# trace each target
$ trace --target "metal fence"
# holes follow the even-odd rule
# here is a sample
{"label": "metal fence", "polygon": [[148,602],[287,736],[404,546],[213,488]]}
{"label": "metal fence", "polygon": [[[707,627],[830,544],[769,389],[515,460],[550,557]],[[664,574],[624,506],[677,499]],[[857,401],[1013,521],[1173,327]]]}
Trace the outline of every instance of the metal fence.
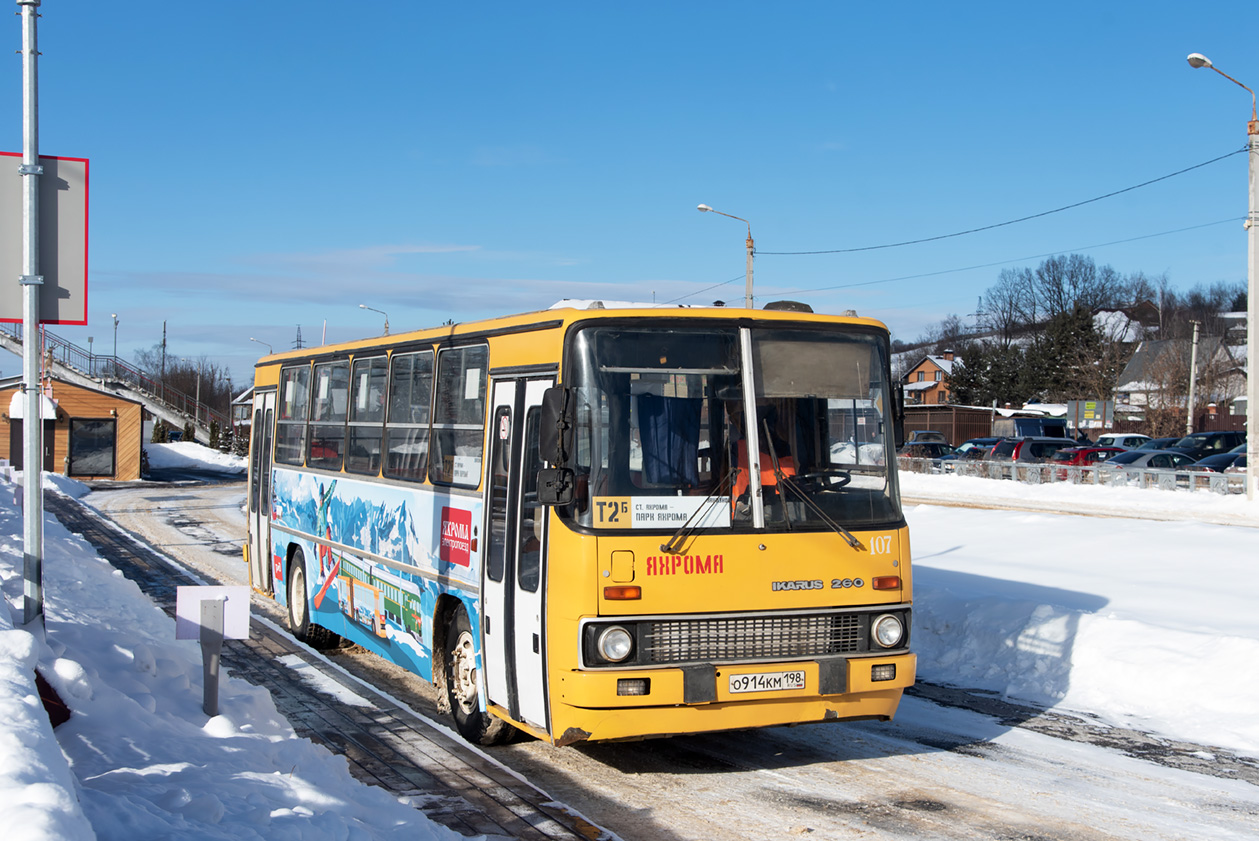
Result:
{"label": "metal fence", "polygon": [[1203,470],[1143,469],[1114,468],[1093,466],[1063,466],[1050,463],[1031,463],[1004,461],[942,461],[924,458],[898,457],[898,469],[904,472],[962,475],[1035,484],[1061,482],[1070,484],[1200,491],[1224,494],[1245,493],[1245,473],[1219,473]]}
{"label": "metal fence", "polygon": [[[49,361],[54,361],[83,373],[92,379],[119,381],[164,403],[175,411],[208,426],[212,420],[222,429],[228,428],[229,420],[226,414],[198,401],[193,397],[177,389],[168,387],[158,378],[116,357],[95,354],[45,330],[43,352]],[[0,330],[21,342],[23,325],[19,323],[0,323]]]}

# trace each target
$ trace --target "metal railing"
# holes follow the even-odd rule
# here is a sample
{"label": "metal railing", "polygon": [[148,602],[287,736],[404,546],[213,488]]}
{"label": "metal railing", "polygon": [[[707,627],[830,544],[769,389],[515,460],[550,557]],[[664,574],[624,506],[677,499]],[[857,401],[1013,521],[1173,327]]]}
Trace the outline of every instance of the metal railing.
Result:
{"label": "metal railing", "polygon": [[[166,385],[158,378],[114,356],[95,354],[65,339],[45,330],[43,353],[47,359],[72,369],[90,378],[104,382],[110,380],[124,384],[130,388],[166,405],[170,410],[208,426],[213,421],[225,430],[230,422],[227,414],[198,401],[194,397]],[[21,343],[23,331],[21,323],[0,323],[0,330]]]}
{"label": "metal railing", "polygon": [[1205,470],[1124,468],[1097,466],[1066,466],[1049,463],[1032,463],[1005,461],[967,460],[942,461],[925,458],[898,457],[898,469],[905,472],[947,474],[1017,481],[1029,484],[1063,483],[1172,490],[1206,491],[1220,494],[1245,493],[1245,473],[1218,473]]}

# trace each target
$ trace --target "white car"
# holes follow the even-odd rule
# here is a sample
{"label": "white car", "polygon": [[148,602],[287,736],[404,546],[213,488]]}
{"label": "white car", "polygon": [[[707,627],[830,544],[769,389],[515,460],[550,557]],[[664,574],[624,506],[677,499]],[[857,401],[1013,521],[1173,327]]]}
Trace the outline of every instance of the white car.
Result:
{"label": "white car", "polygon": [[1134,434],[1106,434],[1099,437],[1095,446],[1104,447],[1119,447],[1125,449],[1135,449],[1151,439],[1148,435],[1132,433]]}

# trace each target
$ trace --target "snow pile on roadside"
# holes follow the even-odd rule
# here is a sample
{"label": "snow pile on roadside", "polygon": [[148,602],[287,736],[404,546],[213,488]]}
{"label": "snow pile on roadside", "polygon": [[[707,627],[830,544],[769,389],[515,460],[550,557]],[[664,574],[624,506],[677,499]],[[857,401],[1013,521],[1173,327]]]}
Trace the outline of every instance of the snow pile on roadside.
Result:
{"label": "snow pile on roadside", "polygon": [[1164,490],[1105,485],[1074,485],[1064,482],[1040,484],[947,474],[926,474],[899,471],[902,496],[911,500],[937,500],[957,504],[1023,506],[1048,511],[1157,519],[1188,519],[1211,522],[1259,526],[1259,505],[1249,503],[1244,494],[1218,494],[1203,490]]}
{"label": "snow pile on roadside", "polygon": [[[80,538],[46,517],[44,577],[48,641],[10,625],[10,613],[20,619],[22,583],[22,520],[5,488],[0,494],[0,580],[9,610],[0,615],[0,791],[11,839],[119,839],[189,837],[238,841],[250,839],[451,839],[460,837],[380,790],[360,784],[350,776],[345,760],[295,735],[265,690],[225,675],[220,685],[220,715],[210,719],[202,711],[202,664],[196,641],[174,641],[174,622]],[[54,733],[34,693],[33,670],[35,663],[74,713]]]}
{"label": "snow pile on roadside", "polygon": [[914,648],[919,656],[919,675],[925,681],[984,690],[1015,699],[1087,713],[1109,723],[1259,756],[1259,671],[1251,666],[1259,660],[1259,579],[1253,568],[1259,553],[1259,529],[1194,522],[1164,522],[919,505],[907,507],[914,558]]}
{"label": "snow pile on roadside", "polygon": [[230,473],[244,473],[247,468],[247,461],[242,457],[220,452],[192,441],[182,441],[162,444],[145,443],[144,447],[148,455],[150,467],[158,469],[175,468],[195,468]]}

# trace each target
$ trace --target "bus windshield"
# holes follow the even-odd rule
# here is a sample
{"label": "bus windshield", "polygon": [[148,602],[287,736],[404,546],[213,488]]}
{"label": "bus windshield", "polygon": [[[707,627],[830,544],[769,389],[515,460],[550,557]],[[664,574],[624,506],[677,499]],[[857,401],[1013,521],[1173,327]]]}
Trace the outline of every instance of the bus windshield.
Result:
{"label": "bus windshield", "polygon": [[712,529],[812,530],[863,527],[900,520],[896,494],[886,344],[878,335],[854,329],[790,327],[638,327],[599,325],[581,329],[574,338],[570,380],[577,408],[576,453],[577,495],[565,515],[590,528],[675,529],[686,524]]}

